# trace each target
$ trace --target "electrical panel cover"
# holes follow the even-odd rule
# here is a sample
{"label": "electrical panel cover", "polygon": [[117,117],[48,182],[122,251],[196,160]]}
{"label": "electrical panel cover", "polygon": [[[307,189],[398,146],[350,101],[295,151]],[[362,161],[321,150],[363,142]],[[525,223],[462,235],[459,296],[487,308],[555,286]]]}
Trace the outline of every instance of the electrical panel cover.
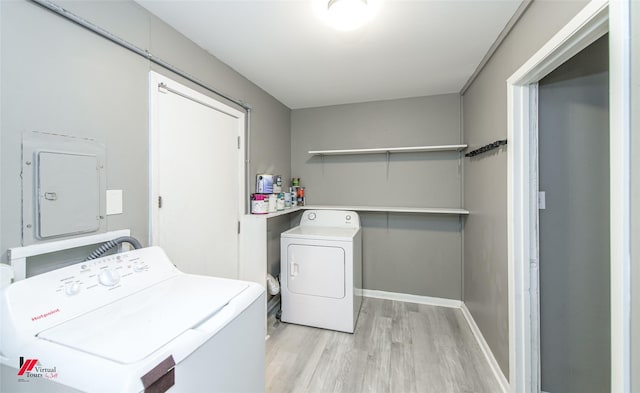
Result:
{"label": "electrical panel cover", "polygon": [[41,151],[37,155],[37,236],[42,239],[80,233],[95,232],[100,228],[100,177],[98,160],[96,155],[86,155],[63,152]]}

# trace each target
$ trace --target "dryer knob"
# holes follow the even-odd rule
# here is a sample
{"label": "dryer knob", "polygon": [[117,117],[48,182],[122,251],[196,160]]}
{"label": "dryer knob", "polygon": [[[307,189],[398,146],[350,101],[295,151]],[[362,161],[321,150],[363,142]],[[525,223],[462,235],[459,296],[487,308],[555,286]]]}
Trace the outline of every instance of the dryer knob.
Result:
{"label": "dryer knob", "polygon": [[314,212],[310,213],[309,213],[307,217],[308,217],[309,220],[315,220],[316,218],[316,213],[312,213]]}
{"label": "dryer knob", "polygon": [[347,221],[350,221],[351,219],[351,215],[346,215],[346,217],[345,217]]}
{"label": "dryer knob", "polygon": [[99,275],[99,283],[103,285],[108,287],[117,285],[119,283],[120,279],[120,275],[117,271],[110,269],[104,269]]}

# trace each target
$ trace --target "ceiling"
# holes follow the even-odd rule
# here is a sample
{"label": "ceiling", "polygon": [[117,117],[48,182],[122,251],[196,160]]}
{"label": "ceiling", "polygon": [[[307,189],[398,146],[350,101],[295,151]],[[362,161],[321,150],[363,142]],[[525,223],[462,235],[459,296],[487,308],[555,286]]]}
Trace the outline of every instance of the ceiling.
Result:
{"label": "ceiling", "polygon": [[377,14],[368,24],[354,31],[338,31],[327,25],[315,12],[318,0],[275,1],[165,0],[135,0],[141,5],[206,50],[292,109],[459,92],[519,6],[521,0],[404,0],[381,0]]}

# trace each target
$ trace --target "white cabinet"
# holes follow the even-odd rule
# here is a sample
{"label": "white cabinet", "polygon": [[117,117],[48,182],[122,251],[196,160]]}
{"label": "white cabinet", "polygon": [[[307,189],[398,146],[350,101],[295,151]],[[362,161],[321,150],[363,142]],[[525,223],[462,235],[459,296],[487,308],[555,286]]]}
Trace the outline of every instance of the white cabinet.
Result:
{"label": "white cabinet", "polygon": [[242,216],[241,221],[239,256],[240,260],[238,276],[241,280],[252,281],[258,283],[266,288],[267,265],[268,251],[268,240],[267,236],[268,230],[268,220],[272,218],[294,213],[302,210],[302,208],[298,207],[283,210],[275,213],[254,215],[250,214]]}

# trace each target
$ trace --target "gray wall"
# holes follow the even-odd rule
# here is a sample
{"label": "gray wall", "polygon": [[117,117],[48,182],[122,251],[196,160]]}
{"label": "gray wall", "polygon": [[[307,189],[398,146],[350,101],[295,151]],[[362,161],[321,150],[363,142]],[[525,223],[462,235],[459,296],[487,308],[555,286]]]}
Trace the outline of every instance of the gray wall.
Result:
{"label": "gray wall", "polygon": [[605,35],[541,80],[539,84],[539,189],[546,192],[546,208],[539,211],[540,289],[540,334],[541,390],[548,392],[607,392],[610,388],[610,338],[610,285],[609,110],[608,35]]}
{"label": "gray wall", "polygon": [[[459,144],[461,140],[460,109],[460,98],[458,94],[436,96],[292,110],[292,175],[301,178],[308,204],[393,206],[404,207],[461,207],[461,187],[460,154],[456,152],[391,154],[388,164],[385,154],[314,157],[308,154],[309,150],[412,146],[451,144]],[[461,219],[457,216],[447,216],[375,213],[361,213],[363,233],[364,288],[369,289],[455,299],[461,299]]]}
{"label": "gray wall", "polygon": [[[473,159],[466,159],[464,163],[464,206],[471,212],[464,225],[464,300],[505,375],[509,374],[508,288],[507,242],[507,147],[491,154],[485,154]],[[470,149],[501,139],[505,139],[507,135],[507,111],[506,80],[578,12],[584,7],[585,1],[558,2],[554,1],[534,1],[514,27],[472,84],[463,97],[464,142],[470,145]]]}
{"label": "gray wall", "polygon": [[[176,76],[28,1],[1,1],[0,5],[1,15],[1,136],[0,179],[2,220],[0,224],[0,252],[5,262],[7,248],[21,245],[20,164],[20,138],[23,131],[37,130],[97,138],[107,144],[107,189],[124,189],[124,214],[108,216],[108,230],[130,228],[133,235],[147,243],[148,233],[148,71],[152,69],[171,77]],[[290,175],[290,110],[268,94],[131,1],[58,2],[63,7],[127,40],[200,79],[210,86],[252,105],[251,174],[264,171],[276,172],[288,179]],[[179,81],[207,94],[211,94],[177,77]]]}
{"label": "gray wall", "polygon": [[632,9],[631,13],[632,17],[631,37],[632,53],[631,66],[632,74],[632,92],[631,103],[632,107],[631,160],[631,181],[632,191],[631,196],[632,230],[631,245],[632,281],[631,288],[632,292],[631,311],[632,320],[631,339],[632,392],[640,392],[640,157],[640,26],[640,2],[631,2]]}

